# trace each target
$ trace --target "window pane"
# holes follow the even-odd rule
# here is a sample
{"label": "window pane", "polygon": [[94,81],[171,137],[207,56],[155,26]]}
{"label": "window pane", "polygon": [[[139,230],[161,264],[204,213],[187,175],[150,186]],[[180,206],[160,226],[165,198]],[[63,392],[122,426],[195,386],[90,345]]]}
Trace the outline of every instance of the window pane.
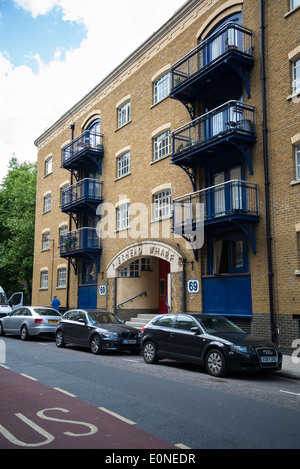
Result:
{"label": "window pane", "polygon": [[124,125],[128,122],[130,121],[130,108],[131,104],[129,100],[128,102],[121,106],[118,110],[118,127],[120,127]]}
{"label": "window pane", "polygon": [[300,59],[297,60],[297,61],[293,63],[293,89],[294,93],[300,91]]}
{"label": "window pane", "polygon": [[129,204],[124,204],[117,209],[117,228],[118,230],[128,228],[129,226]]}
{"label": "window pane", "polygon": [[118,174],[117,176],[118,178],[123,176],[129,174],[130,170],[130,152],[128,152],[118,158]]}
{"label": "window pane", "polygon": [[154,209],[153,211],[154,219],[158,220],[159,219],[169,217],[171,214],[171,190],[166,190],[154,195]]}
{"label": "window pane", "polygon": [[170,73],[167,73],[158,79],[154,84],[154,103],[156,103],[163,99],[169,95],[170,87]]}
{"label": "window pane", "polygon": [[300,180],[300,145],[297,145],[296,150],[296,179],[299,180]]}
{"label": "window pane", "polygon": [[171,150],[170,145],[170,133],[171,132],[167,131],[157,137],[154,141],[154,161],[156,161],[161,158],[167,155],[169,155]]}

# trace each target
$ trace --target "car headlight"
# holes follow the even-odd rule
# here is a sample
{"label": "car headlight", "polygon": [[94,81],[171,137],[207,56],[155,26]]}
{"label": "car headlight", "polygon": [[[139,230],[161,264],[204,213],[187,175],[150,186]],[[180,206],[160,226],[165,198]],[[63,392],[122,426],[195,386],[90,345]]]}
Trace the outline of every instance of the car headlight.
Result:
{"label": "car headlight", "polygon": [[238,353],[241,354],[247,354],[248,356],[248,350],[246,346],[235,345],[231,345],[230,347],[232,352]]}
{"label": "car headlight", "polygon": [[103,337],[110,338],[118,338],[118,333],[114,332],[106,331],[107,332],[103,332],[102,335]]}
{"label": "car headlight", "polygon": [[137,338],[141,338],[142,336],[142,332],[138,332],[137,334]]}

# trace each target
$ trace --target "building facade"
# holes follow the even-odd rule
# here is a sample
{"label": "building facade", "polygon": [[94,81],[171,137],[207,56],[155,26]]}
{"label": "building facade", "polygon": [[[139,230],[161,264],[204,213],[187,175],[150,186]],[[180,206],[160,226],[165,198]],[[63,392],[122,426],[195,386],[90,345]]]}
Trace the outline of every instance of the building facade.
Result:
{"label": "building facade", "polygon": [[102,308],[114,311],[126,320],[138,314],[192,311],[223,315],[255,334],[270,337],[286,350],[291,350],[293,341],[300,337],[300,216],[299,200],[300,180],[300,6],[299,0],[189,0],[165,24],[87,95],[41,135],[35,142],[38,149],[38,172],[33,283],[33,304],[47,305],[56,293],[63,308]]}

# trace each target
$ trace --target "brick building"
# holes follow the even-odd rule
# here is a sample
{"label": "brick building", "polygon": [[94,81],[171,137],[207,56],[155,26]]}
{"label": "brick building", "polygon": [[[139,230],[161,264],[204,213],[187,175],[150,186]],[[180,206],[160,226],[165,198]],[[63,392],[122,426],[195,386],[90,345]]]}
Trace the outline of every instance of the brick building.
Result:
{"label": "brick building", "polygon": [[38,173],[33,284],[33,304],[49,304],[54,293],[58,296],[63,308],[108,308],[126,319],[141,313],[163,313],[169,311],[196,311],[224,315],[253,333],[271,337],[288,351],[300,333],[300,204],[300,0],[189,0],[157,31],[110,74],[41,135],[35,142],[38,149]]}

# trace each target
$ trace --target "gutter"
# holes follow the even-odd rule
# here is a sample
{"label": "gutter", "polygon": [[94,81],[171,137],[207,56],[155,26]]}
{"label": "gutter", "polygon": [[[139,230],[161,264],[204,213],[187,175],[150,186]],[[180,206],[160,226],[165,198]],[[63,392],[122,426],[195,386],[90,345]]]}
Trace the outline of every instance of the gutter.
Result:
{"label": "gutter", "polygon": [[271,336],[273,342],[277,343],[276,322],[275,324],[274,305],[273,280],[274,276],[272,262],[272,254],[271,241],[272,243],[271,226],[270,199],[270,193],[269,189],[270,185],[269,178],[268,155],[267,136],[268,131],[267,126],[266,92],[265,60],[264,33],[265,28],[264,19],[264,0],[259,0],[260,31],[260,53],[261,75],[261,86],[262,108],[263,136],[263,156],[264,166],[265,188],[265,197],[266,219],[267,243],[268,275],[269,293],[270,315]]}

